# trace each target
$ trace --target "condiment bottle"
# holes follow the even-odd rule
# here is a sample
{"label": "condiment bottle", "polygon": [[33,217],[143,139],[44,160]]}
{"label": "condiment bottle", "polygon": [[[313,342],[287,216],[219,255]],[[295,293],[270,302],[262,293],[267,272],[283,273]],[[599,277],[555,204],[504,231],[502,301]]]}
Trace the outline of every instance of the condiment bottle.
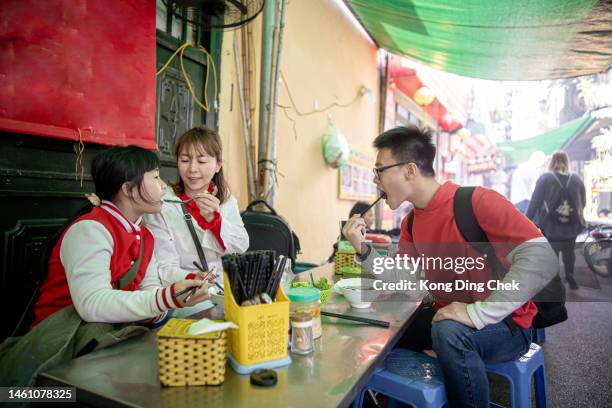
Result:
{"label": "condiment bottle", "polygon": [[289,290],[287,295],[290,301],[290,314],[299,313],[308,313],[312,316],[313,322],[313,336],[315,339],[321,337],[322,332],[320,306],[321,306],[320,297],[320,292],[318,289],[310,287],[296,287]]}
{"label": "condiment bottle", "polygon": [[308,313],[296,313],[291,315],[290,319],[291,323],[291,352],[297,354],[301,354],[303,355],[312,353],[314,350],[314,342],[312,330],[313,326],[312,316]]}

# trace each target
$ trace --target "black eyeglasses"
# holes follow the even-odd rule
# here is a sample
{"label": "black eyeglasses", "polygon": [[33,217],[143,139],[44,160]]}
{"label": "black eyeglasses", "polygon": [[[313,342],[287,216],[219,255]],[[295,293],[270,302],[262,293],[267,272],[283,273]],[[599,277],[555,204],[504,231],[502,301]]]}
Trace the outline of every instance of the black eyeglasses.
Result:
{"label": "black eyeglasses", "polygon": [[408,164],[413,162],[406,161],[405,162],[401,162],[393,164],[380,167],[377,167],[373,168],[373,170],[374,174],[377,179],[380,179],[381,175],[385,170],[402,165]]}

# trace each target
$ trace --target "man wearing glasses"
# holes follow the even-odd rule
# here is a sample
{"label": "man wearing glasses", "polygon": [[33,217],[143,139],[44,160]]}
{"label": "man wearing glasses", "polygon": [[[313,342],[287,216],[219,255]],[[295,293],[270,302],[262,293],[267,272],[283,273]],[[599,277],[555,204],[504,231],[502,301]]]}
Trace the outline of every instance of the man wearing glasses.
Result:
{"label": "man wearing glasses", "polygon": [[[514,360],[527,351],[532,339],[532,321],[538,310],[531,300],[557,273],[559,265],[550,246],[537,228],[504,197],[489,188],[476,187],[471,196],[473,211],[478,223],[491,243],[503,243],[506,251],[494,249],[507,271],[502,282],[513,282],[522,288],[517,292],[491,290],[481,296],[474,296],[471,301],[441,300],[442,296],[432,292],[434,299],[432,307],[422,308],[407,331],[402,345],[418,351],[433,349],[439,359],[445,378],[447,396],[451,406],[466,407],[489,407],[489,389],[484,363]],[[433,165],[436,149],[431,140],[431,131],[410,127],[399,127],[385,132],[376,138],[373,144],[378,151],[374,176],[374,181],[391,209],[396,209],[407,200],[416,207],[401,221],[400,252],[428,256],[428,250],[444,248],[442,244],[467,242],[456,225],[454,213],[454,197],[459,186],[449,181],[442,184],[436,180]],[[364,268],[369,268],[380,255],[364,242],[365,225],[362,218],[355,216],[348,221],[343,230],[345,236],[356,250]],[[451,270],[446,277],[425,268],[425,278],[433,282],[440,278],[465,279],[465,275],[457,275]]]}

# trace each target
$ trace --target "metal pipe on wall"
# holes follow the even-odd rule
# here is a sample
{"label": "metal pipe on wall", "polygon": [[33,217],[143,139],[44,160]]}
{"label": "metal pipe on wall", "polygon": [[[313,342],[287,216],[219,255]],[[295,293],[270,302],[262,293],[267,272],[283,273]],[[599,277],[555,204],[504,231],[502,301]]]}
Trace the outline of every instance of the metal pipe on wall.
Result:
{"label": "metal pipe on wall", "polygon": [[249,137],[250,131],[250,127],[247,108],[245,102],[240,60],[238,54],[236,35],[234,35],[233,44],[235,66],[238,85],[238,91],[240,102],[241,114],[243,129],[243,136],[245,147],[248,183],[249,195],[249,202],[253,201],[256,196],[254,172],[250,153],[251,149]]}
{"label": "metal pipe on wall", "polygon": [[[256,150],[257,144],[255,137],[255,131],[254,120],[256,107],[254,105],[255,92],[254,69],[254,58],[253,53],[254,45],[252,23],[241,27],[241,46],[244,99],[247,110],[247,117],[249,133],[248,137],[250,149],[249,153],[251,160],[252,171],[255,176],[257,169],[255,164],[257,160]],[[253,189],[251,201],[258,195]],[[257,178],[254,176],[254,184]]]}
{"label": "metal pipe on wall", "polygon": [[[378,70],[379,76],[379,119],[378,130],[379,134],[383,133],[385,130],[387,95],[390,74],[389,69],[389,54],[385,51],[378,51],[380,52],[384,52],[383,58],[379,58]],[[379,202],[375,207],[375,225],[376,229],[382,229],[382,203]]]}
{"label": "metal pipe on wall", "polygon": [[[276,26],[275,57],[274,56],[272,83],[272,96],[271,98],[273,102],[272,106],[270,124],[270,157],[273,163],[274,170],[276,171],[277,162],[276,155],[276,119],[278,108],[278,95],[280,84],[279,78],[280,60],[282,49],[283,32],[284,30],[285,22],[286,0],[281,0],[280,9],[280,20]],[[269,194],[267,198],[269,202],[273,207],[276,190],[275,182],[276,176],[271,179],[273,181],[269,187]]]}
{"label": "metal pipe on wall", "polygon": [[257,194],[258,198],[262,198],[267,188],[268,174],[267,166],[268,160],[269,115],[271,106],[270,95],[271,63],[272,64],[273,33],[278,9],[278,0],[267,0],[264,5],[263,16],[262,39],[262,48],[260,82],[259,127],[258,158],[257,166],[258,170]]}

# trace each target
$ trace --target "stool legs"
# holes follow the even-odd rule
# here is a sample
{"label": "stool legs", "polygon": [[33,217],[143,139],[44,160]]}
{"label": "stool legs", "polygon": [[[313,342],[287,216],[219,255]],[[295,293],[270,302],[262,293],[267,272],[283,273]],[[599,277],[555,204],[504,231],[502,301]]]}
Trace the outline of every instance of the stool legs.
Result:
{"label": "stool legs", "polygon": [[[531,408],[531,376],[522,375],[517,378],[513,378],[506,375],[502,375],[509,381],[511,393],[511,406],[514,408]],[[535,382],[535,392],[536,408],[548,408],[545,374],[545,369],[542,364],[533,374]],[[490,404],[494,406],[496,404]]]}
{"label": "stool legs", "polygon": [[511,406],[514,407],[528,408],[531,407],[531,377],[529,376],[523,375],[513,381],[511,379]]}
{"label": "stool legs", "polygon": [[544,328],[539,328],[535,329],[535,337],[534,342],[541,345],[541,344],[545,343],[546,339],[545,330]]}
{"label": "stool legs", "polygon": [[[404,407],[408,405],[413,406],[414,403],[406,402],[401,400],[397,398],[393,395],[387,395],[388,399],[387,408],[395,408]],[[353,402],[352,408],[361,408],[365,399],[365,395],[369,388],[363,388],[359,393]],[[428,408],[443,408],[447,406],[446,402],[438,405],[430,404],[427,405]],[[417,403],[417,408],[421,405]],[[372,389],[370,390],[377,391],[376,389]]]}
{"label": "stool legs", "polygon": [[352,408],[360,408],[362,407],[365,394],[367,391],[367,389],[363,388],[365,389],[360,390],[354,401],[353,400]]}
{"label": "stool legs", "polygon": [[545,369],[544,364],[536,370],[535,375],[535,383],[536,405],[537,408],[548,408],[547,401],[547,395]]}
{"label": "stool legs", "polygon": [[407,406],[407,404],[403,402],[393,398],[389,398],[387,406],[387,408],[402,408]]}

